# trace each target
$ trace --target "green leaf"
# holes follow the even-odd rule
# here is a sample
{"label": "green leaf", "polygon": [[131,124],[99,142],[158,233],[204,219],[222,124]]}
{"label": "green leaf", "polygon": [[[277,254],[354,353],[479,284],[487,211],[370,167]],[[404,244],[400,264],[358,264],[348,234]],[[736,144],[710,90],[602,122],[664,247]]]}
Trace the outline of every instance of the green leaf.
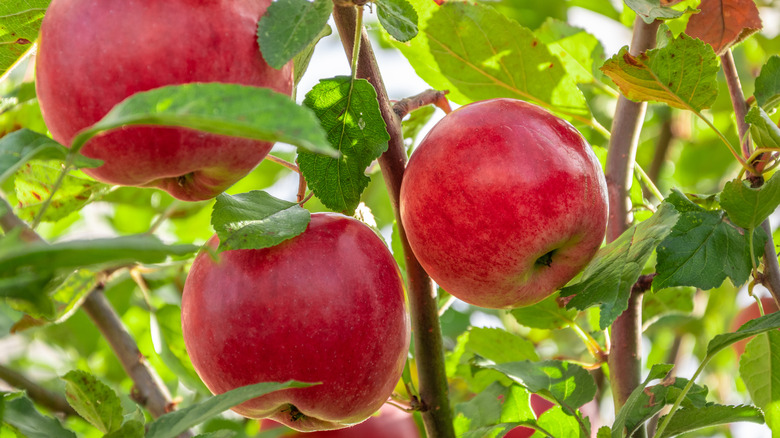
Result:
{"label": "green leaf", "polygon": [[707,348],[707,356],[711,356],[732,344],[741,340],[746,339],[761,333],[780,328],[780,312],[775,312],[749,321],[739,328],[736,332],[717,335],[709,341]]}
{"label": "green leaf", "polygon": [[193,83],[182,85],[166,86],[143,92],[136,93],[118,104],[96,124],[82,131],[75,137],[71,146],[76,152],[92,137],[105,131],[129,125],[155,125],[178,126],[217,134],[277,142],[284,142],[315,153],[336,157],[337,153],[328,145],[325,134],[313,114],[308,110],[296,104],[289,97],[265,88],[219,83]]}
{"label": "green leaf", "polygon": [[537,432],[532,437],[542,437],[553,436],[557,438],[589,438],[590,434],[584,434],[577,419],[573,416],[567,414],[563,408],[559,406],[555,406],[540,415],[537,423],[539,428],[543,429],[547,433]]}
{"label": "green leaf", "polygon": [[739,373],[747,388],[753,403],[766,411],[772,403],[780,401],[780,386],[776,383],[780,375],[780,331],[772,330],[757,336],[748,343],[739,363]]}
{"label": "green leaf", "polygon": [[[22,129],[0,137],[0,184],[12,175],[25,163],[33,159],[42,160],[65,160],[70,150],[46,136],[27,129]],[[73,164],[78,168],[91,167],[97,167],[102,164],[102,161],[88,158],[78,154]]]}
{"label": "green leaf", "polygon": [[746,180],[737,179],[727,182],[720,196],[720,204],[728,214],[730,220],[735,224],[746,229],[758,228],[764,220],[770,216],[780,204],[780,176],[775,174],[759,188],[752,188]]}
{"label": "green leaf", "polygon": [[401,42],[406,42],[415,37],[418,33],[418,18],[417,13],[412,5],[406,0],[376,0],[378,18],[382,26],[392,37]]}
{"label": "green leaf", "polygon": [[[738,406],[710,405],[702,408],[683,408],[675,411],[673,416],[668,425],[659,438],[668,438],[684,433],[704,428],[716,426],[736,422],[750,422],[760,424],[764,424],[764,417],[760,410],[755,407],[742,405]],[[663,416],[659,421],[659,424],[667,417]]]}
{"label": "green leaf", "polygon": [[269,5],[258,25],[258,42],[263,58],[273,68],[280,69],[295,56],[316,40],[321,31],[327,24],[328,19],[333,9],[333,1],[325,0],[277,0]]}
{"label": "green leaf", "polygon": [[62,377],[66,384],[66,396],[69,404],[87,421],[105,434],[116,431],[121,427],[123,420],[123,413],[120,399],[114,391],[91,374],[81,370],[72,370]]}
{"label": "green leaf", "polygon": [[627,308],[629,295],[632,287],[638,278],[656,246],[664,240],[678,220],[679,214],[670,203],[662,203],[654,215],[645,221],[630,228],[614,241],[599,250],[594,259],[585,270],[579,283],[561,289],[561,296],[575,295],[566,307],[583,310],[595,304],[600,304],[600,329],[605,329]]}
{"label": "green leaf", "polygon": [[179,306],[167,304],[150,313],[150,328],[152,341],[155,351],[160,357],[168,368],[188,387],[198,391],[203,394],[211,394],[197,374],[191,362],[183,340],[181,321],[181,310]]}
{"label": "green leaf", "polygon": [[107,434],[102,438],[143,438],[145,430],[144,428],[144,424],[138,421],[133,420],[125,422],[119,429]]}
{"label": "green leaf", "polygon": [[310,212],[296,203],[282,200],[274,197],[263,191],[254,191],[233,196],[224,193],[217,196],[213,209],[211,222],[220,240],[219,250],[244,249],[259,249],[273,246],[298,235],[305,231],[310,220]]}
{"label": "green leaf", "polygon": [[13,308],[20,311],[45,315],[51,315],[55,313],[54,305],[46,292],[46,287],[52,280],[54,276],[50,273],[46,272],[25,272],[10,278],[3,278],[0,275],[0,296],[9,300],[8,304]]}
{"label": "green leaf", "polygon": [[780,105],[780,56],[775,54],[771,56],[763,66],[759,75],[755,81],[755,88],[754,95],[759,106],[768,112]]}
{"label": "green leaf", "polygon": [[671,371],[674,365],[668,364],[654,364],[650,372],[642,384],[635,388],[620,410],[617,414],[612,429],[612,433],[618,436],[623,436],[623,431],[626,427],[629,433],[642,424],[662,409],[665,404],[667,385],[661,384],[647,389],[648,384],[653,380],[662,379]]}
{"label": "green leaf", "polygon": [[467,432],[474,434],[478,432],[484,434],[479,436],[490,436],[485,433],[493,430],[495,426],[510,422],[514,423],[528,421],[534,422],[536,418],[530,404],[530,396],[528,392],[518,385],[504,386],[497,382],[494,382],[467,402],[457,404],[454,409],[455,419],[456,436],[468,436]]}
{"label": "green leaf", "polygon": [[294,83],[296,88],[304,74],[307,70],[316,45],[321,39],[332,34],[332,30],[330,25],[326,24],[312,41],[300,52],[293,58],[293,67]]}
{"label": "green leaf", "polygon": [[746,116],[745,121],[750,124],[750,133],[753,140],[757,147],[766,148],[780,148],[780,128],[771,120],[766,112],[761,107],[752,107]]}
{"label": "green leaf", "polygon": [[32,402],[27,397],[21,397],[10,400],[5,396],[3,421],[17,429],[28,438],[76,438],[76,434],[71,431],[64,428],[58,420],[41,414],[36,410]]}
{"label": "green leaf", "polygon": [[51,0],[26,0],[24,1],[3,1],[0,5],[0,83],[8,71],[34,47],[34,43],[37,39],[41,23],[45,12]]}
{"label": "green leaf", "polygon": [[[35,318],[43,318],[43,320],[32,320],[37,325],[45,325],[51,323],[61,323],[68,319],[78,308],[91,291],[98,285],[99,281],[95,272],[87,269],[80,269],[66,275],[63,280],[57,279],[38,289],[43,292],[30,294],[31,288],[27,287],[25,291],[29,296],[38,296],[42,299],[47,298],[45,306],[22,307],[12,304],[15,309],[22,311]],[[21,330],[16,325],[13,330]]]}
{"label": "green leaf", "polygon": [[578,312],[572,309],[567,309],[559,304],[558,299],[558,295],[554,294],[546,299],[531,306],[514,309],[510,312],[520,324],[533,328],[552,330],[559,329],[569,326],[577,316]]}
{"label": "green leaf", "polygon": [[431,105],[427,105],[412,111],[406,119],[402,121],[402,126],[403,136],[408,146],[407,150],[411,152],[412,147],[416,142],[417,137],[425,126],[431,119],[435,112],[435,108]]}
{"label": "green leaf", "polygon": [[[726,220],[726,214],[721,210],[706,210],[692,202],[676,189],[664,200],[675,207],[680,214],[679,220],[669,235],[658,247],[657,275],[653,281],[653,290],[660,290],[667,287],[680,286],[692,286],[707,290],[720,286],[728,275],[734,285],[740,285],[746,282],[752,268],[749,252],[749,242],[745,231],[736,227]],[[755,248],[757,257],[762,253],[765,236],[762,232],[757,230]]]}
{"label": "green leaf", "polygon": [[[15,212],[20,218],[31,221],[37,216],[45,202],[49,197],[63,169],[61,161],[33,161],[23,165],[16,175],[15,180],[15,191],[19,202],[15,207]],[[108,185],[70,173],[62,179],[60,187],[55,193],[42,217],[44,221],[55,222],[81,209],[86,205],[98,199],[110,189]]]}
{"label": "green leaf", "polygon": [[565,69],[576,83],[591,83],[595,82],[594,72],[600,71],[595,67],[603,62],[604,50],[598,39],[583,29],[572,26],[564,21],[548,18],[539,29],[534,32],[541,41],[546,44],[552,54],[558,57],[563,64]]}
{"label": "green leaf", "polygon": [[108,265],[109,264],[118,265],[135,262],[148,263],[158,263],[163,261],[170,255],[182,256],[191,254],[197,251],[198,247],[194,245],[165,245],[157,237],[149,235],[136,235],[102,239],[64,241],[51,244],[39,243],[32,243],[22,246],[0,247],[0,277],[7,276],[21,269],[30,269],[38,273],[92,266]]}
{"label": "green leaf", "polygon": [[408,43],[394,43],[409,61],[419,76],[435,89],[450,91],[448,98],[459,104],[494,98],[507,97],[530,101],[568,117],[590,123],[590,111],[583,95],[565,69],[561,61],[529,30],[483,3],[461,2],[445,2],[441,7],[429,0],[411,0],[419,15],[420,34]]}
{"label": "green leaf", "polygon": [[565,412],[570,415],[574,415],[574,411],[579,407],[592,400],[596,392],[596,386],[592,376],[583,368],[578,365],[563,361],[551,360],[536,362],[524,361],[496,364],[484,359],[475,359],[474,364],[479,367],[497,370],[534,393],[541,393],[549,396],[562,406]]}
{"label": "green leaf", "polygon": [[640,16],[644,22],[650,24],[656,19],[672,19],[682,16],[683,12],[672,9],[668,7],[661,6],[660,0],[625,0],[625,4]]}
{"label": "green leaf", "polygon": [[502,329],[481,327],[474,327],[469,330],[468,342],[466,345],[466,351],[483,357],[496,363],[501,363],[519,361],[528,359],[533,360],[539,360],[533,344],[529,341],[506,331]]}
{"label": "green leaf", "polygon": [[[603,426],[598,430],[597,437],[598,438],[612,438],[612,433],[611,429],[607,426]],[[623,435],[619,435],[617,436],[621,436]]]}
{"label": "green leaf", "polygon": [[679,38],[674,39],[665,47],[648,51],[638,56],[631,55],[625,46],[600,68],[606,74],[617,84],[624,96],[635,101],[654,101],[664,103],[676,108],[692,110],[697,112],[710,107],[716,99],[718,90],[717,75],[719,68],[718,60],[711,46],[697,39],[681,34]]}
{"label": "green leaf", "polygon": [[525,360],[538,360],[538,356],[532,343],[520,337],[501,329],[472,327],[467,332],[458,337],[457,347],[447,355],[446,362],[447,375],[460,377],[464,379],[472,391],[479,392],[497,380],[502,381],[507,384],[512,382],[499,373],[489,369],[473,369],[470,363],[474,357],[480,357],[496,363],[515,362]]}
{"label": "green leaf", "polygon": [[371,84],[362,78],[352,82],[350,77],[342,76],[334,78],[322,80],[305,96],[304,105],[312,109],[319,118],[331,144],[341,154],[338,159],[301,151],[298,156],[299,167],[312,191],[329,209],[351,215],[359,203],[361,194],[371,180],[365,173],[366,168],[387,149],[389,138],[378,104],[376,92]]}
{"label": "green leaf", "polygon": [[234,406],[254,398],[276,391],[291,388],[301,388],[310,386],[313,384],[289,381],[284,383],[268,382],[259,383],[234,389],[183,409],[165,414],[151,424],[145,438],[173,438],[188,429]]}

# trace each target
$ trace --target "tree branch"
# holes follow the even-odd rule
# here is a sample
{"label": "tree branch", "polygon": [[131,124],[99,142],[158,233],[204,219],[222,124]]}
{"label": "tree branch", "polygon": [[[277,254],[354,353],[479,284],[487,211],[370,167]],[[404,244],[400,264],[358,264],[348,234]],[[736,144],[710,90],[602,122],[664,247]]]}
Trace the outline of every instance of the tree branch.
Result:
{"label": "tree branch", "polygon": [[[632,219],[629,192],[638,143],[647,103],[633,102],[621,95],[618,100],[616,111],[612,126],[606,169],[606,175],[608,186],[610,211],[607,232],[607,242],[613,241],[630,226]],[[628,309],[612,324],[612,345],[609,359],[610,377],[616,412],[622,407],[635,387],[639,384],[641,376],[641,346],[642,294],[633,292],[629,299]],[[658,20],[648,25],[638,16],[635,21],[632,41],[629,51],[634,57],[655,46]],[[643,427],[634,437],[645,437],[646,433]]]}
{"label": "tree branch", "polygon": [[[430,438],[455,438],[448,396],[448,385],[444,362],[443,346],[439,322],[436,295],[432,282],[411,251],[400,219],[399,208],[400,189],[407,158],[399,119],[394,112],[386,91],[367,33],[364,29],[361,33],[360,51],[358,58],[357,76],[368,80],[376,90],[380,109],[390,137],[388,149],[378,160],[388,190],[405,255],[412,327],[415,339],[415,359],[417,363],[422,416],[427,434]],[[336,3],[334,9],[333,16],[347,56],[351,62],[357,14],[355,7],[343,7]]]}
{"label": "tree branch", "polygon": [[124,326],[121,320],[105,296],[101,286],[92,291],[83,304],[82,308],[101,332],[112,348],[127,374],[135,384],[131,396],[134,400],[148,409],[152,416],[156,418],[175,409],[175,405],[172,401],[167,388],[151,368],[130,334]]}
{"label": "tree branch", "polygon": [[0,364],[0,379],[8,383],[9,385],[19,389],[25,390],[28,396],[36,403],[54,412],[60,413],[66,416],[78,416],[77,412],[73,409],[62,395],[47,389],[18,372]]}
{"label": "tree branch", "polygon": [[[730,49],[721,56],[722,66],[727,82],[735,113],[738,130],[742,145],[743,156],[747,159],[752,155],[752,148],[748,134],[749,125],[745,120],[748,108],[741,86],[734,60]],[[773,240],[771,224],[768,217],[761,225],[768,237],[764,247],[764,275],[761,282],[771,293],[776,303],[780,307],[780,267]],[[763,184],[763,178],[753,179],[759,186]],[[758,171],[763,168],[763,164],[755,166]]]}

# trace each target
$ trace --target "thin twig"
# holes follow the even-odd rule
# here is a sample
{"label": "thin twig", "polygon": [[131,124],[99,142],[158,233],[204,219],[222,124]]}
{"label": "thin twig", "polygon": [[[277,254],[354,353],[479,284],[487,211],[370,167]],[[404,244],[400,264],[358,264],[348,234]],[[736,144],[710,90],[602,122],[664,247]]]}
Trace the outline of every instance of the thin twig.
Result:
{"label": "thin twig", "polygon": [[[632,221],[629,193],[638,143],[647,103],[633,102],[621,95],[618,101],[612,127],[606,169],[609,198],[609,218],[607,232],[607,241],[611,242],[627,230]],[[612,343],[609,356],[610,378],[616,412],[621,408],[640,381],[641,375],[641,347],[642,293],[631,293],[627,310],[619,316],[612,326]],[[635,21],[632,41],[629,51],[634,57],[655,46],[658,21],[648,24],[638,17]],[[633,437],[646,437],[646,431],[642,427]]]}
{"label": "thin twig", "polygon": [[93,321],[110,345],[117,356],[123,368],[135,384],[131,396],[134,400],[148,409],[152,416],[156,418],[176,408],[165,385],[151,368],[146,359],[141,353],[132,336],[124,326],[121,320],[99,287],[90,294],[81,307]]}
{"label": "thin twig", "polygon": [[[400,120],[394,113],[380,74],[368,35],[364,29],[360,32],[361,38],[357,77],[367,79],[376,90],[379,106],[390,137],[388,149],[379,159],[382,172],[388,190],[405,256],[412,327],[415,338],[415,358],[419,376],[421,412],[427,435],[433,438],[455,438],[448,396],[448,383],[444,364],[443,343],[439,323],[436,296],[431,279],[420,265],[410,248],[400,219],[399,208],[400,188],[407,158],[402,136]],[[352,37],[355,33],[357,13],[354,7],[343,7],[335,5],[333,15],[345,52],[350,59],[354,44]]]}
{"label": "thin twig", "polygon": [[408,114],[415,110],[428,105],[433,104],[440,108],[447,114],[452,111],[446,96],[450,92],[446,90],[442,91],[430,89],[432,90],[427,90],[414,96],[402,99],[393,104],[393,110],[400,120]]}
{"label": "thin twig", "polygon": [[62,414],[66,416],[78,416],[77,412],[72,408],[63,396],[47,389],[26,377],[22,374],[3,365],[0,365],[0,380],[7,382],[10,386],[27,391],[28,396],[36,403],[54,412]]}
{"label": "thin twig", "polygon": [[[747,104],[741,88],[740,82],[730,49],[721,57],[723,70],[727,81],[735,113],[738,130],[742,143],[742,151],[745,159],[750,158],[753,154],[752,147],[749,142],[748,130],[749,126],[745,119],[747,111]],[[770,220],[768,217],[761,225],[768,237],[764,247],[764,274],[760,281],[771,293],[776,303],[780,306],[780,267],[773,240]],[[764,160],[758,160],[757,170],[763,168]],[[763,183],[763,178],[753,178],[759,185]]]}

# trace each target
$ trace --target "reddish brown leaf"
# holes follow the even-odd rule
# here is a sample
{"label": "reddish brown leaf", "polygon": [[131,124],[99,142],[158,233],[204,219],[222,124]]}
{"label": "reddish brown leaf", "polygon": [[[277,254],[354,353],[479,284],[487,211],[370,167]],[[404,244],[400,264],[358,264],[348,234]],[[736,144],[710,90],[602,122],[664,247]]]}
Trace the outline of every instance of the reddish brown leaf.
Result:
{"label": "reddish brown leaf", "polygon": [[689,21],[686,33],[711,45],[718,55],[724,53],[727,49],[743,40],[753,33],[761,29],[762,25],[758,10],[753,0],[702,0],[699,8],[701,12],[692,16]]}

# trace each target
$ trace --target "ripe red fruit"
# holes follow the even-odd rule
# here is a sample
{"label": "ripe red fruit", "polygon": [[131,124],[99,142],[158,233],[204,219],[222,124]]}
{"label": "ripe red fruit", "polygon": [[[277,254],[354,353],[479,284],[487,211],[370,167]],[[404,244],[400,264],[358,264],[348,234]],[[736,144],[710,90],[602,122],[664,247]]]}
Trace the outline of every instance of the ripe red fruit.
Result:
{"label": "ripe red fruit", "polygon": [[[179,0],[53,0],[43,20],[36,64],[36,89],[45,121],[55,140],[68,146],[77,132],[97,122],[116,104],[135,93],[169,85],[197,82],[220,82],[265,87],[289,95],[292,89],[292,65],[276,70],[265,64],[256,41],[257,22],[272,0],[225,0],[221,1]],[[273,143],[215,135],[181,128],[137,127],[111,131],[89,141],[82,150],[83,155],[104,160],[104,164],[97,169],[85,169],[86,173],[101,181],[113,184],[158,187],[183,200],[200,200],[214,197],[251,171],[269,152]]]}
{"label": "ripe red fruit", "polygon": [[[394,407],[384,405],[380,410],[378,415],[370,417],[366,421],[355,426],[342,429],[303,433],[295,432],[281,436],[289,438],[295,437],[300,438],[419,438],[420,434],[411,414],[402,411]],[[276,425],[267,424],[272,422],[264,419],[261,430],[272,430]]]}
{"label": "ripe red fruit", "polygon": [[[750,305],[742,309],[735,318],[732,323],[731,330],[735,331],[749,321],[757,318],[761,316],[757,303],[754,300]],[[777,305],[772,297],[765,297],[761,299],[762,306],[765,314],[769,314],[778,311]],[[742,355],[748,342],[752,339],[752,337],[732,344],[732,346],[738,355]]]}
{"label": "ripe red fruit", "polygon": [[468,303],[491,308],[508,308],[529,305],[544,299],[572,279],[593,257],[604,237],[608,211],[606,183],[599,163],[590,147],[575,128],[540,107],[515,99],[494,99],[466,105],[449,114],[432,129],[411,156],[401,187],[401,216],[412,251],[430,276],[449,293]]}
{"label": "ripe red fruit", "polygon": [[[324,382],[320,385],[305,388],[284,390],[253,399],[234,408],[237,413],[252,418],[271,418],[297,430],[306,431],[342,428],[363,421],[380,408],[390,395],[399,379],[407,356],[410,332],[401,277],[392,255],[378,236],[368,227],[356,220],[337,214],[314,213],[306,232],[274,247],[257,250],[231,250],[222,252],[217,263],[205,251],[197,256],[186,281],[182,303],[182,329],[188,353],[197,372],[211,391],[218,394],[240,386],[266,381]],[[208,244],[217,247],[215,236]]]}

